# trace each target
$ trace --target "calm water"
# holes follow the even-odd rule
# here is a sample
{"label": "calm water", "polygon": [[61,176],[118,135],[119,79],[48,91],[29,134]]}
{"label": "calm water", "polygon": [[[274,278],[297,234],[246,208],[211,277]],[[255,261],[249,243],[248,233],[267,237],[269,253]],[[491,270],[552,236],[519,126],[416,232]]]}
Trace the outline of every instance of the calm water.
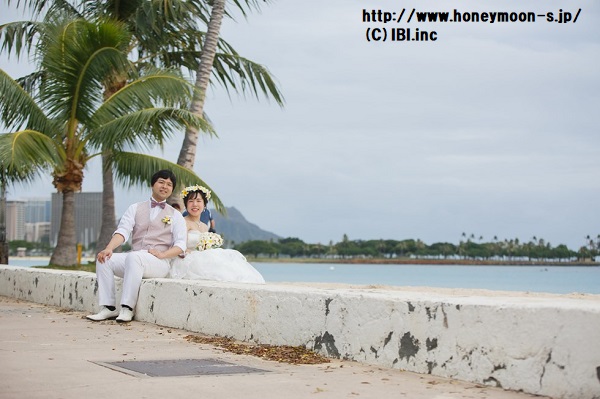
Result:
{"label": "calm water", "polygon": [[297,264],[275,263],[252,263],[261,272],[267,281],[278,282],[327,282],[334,283],[391,285],[396,286],[424,286],[450,288],[467,288],[496,290],[541,292],[565,294],[574,292],[583,293],[600,294],[600,267],[548,266],[483,266],[439,265],[382,265],[360,264]]}
{"label": "calm water", "polygon": [[[315,282],[371,285],[424,286],[450,288],[467,288],[496,290],[542,292],[564,294],[577,292],[581,293],[600,294],[600,267],[550,266],[478,266],[444,265],[399,265],[341,264],[252,263],[269,282]],[[48,260],[37,260],[9,258],[9,264],[17,266],[34,266],[47,264]]]}

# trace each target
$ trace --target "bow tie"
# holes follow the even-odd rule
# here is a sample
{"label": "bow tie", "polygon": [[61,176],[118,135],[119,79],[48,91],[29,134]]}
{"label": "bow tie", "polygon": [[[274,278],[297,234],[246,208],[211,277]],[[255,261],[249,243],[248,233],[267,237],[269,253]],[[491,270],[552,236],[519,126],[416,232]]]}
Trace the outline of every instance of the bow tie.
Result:
{"label": "bow tie", "polygon": [[163,209],[165,208],[166,202],[158,202],[153,199],[151,201],[151,208],[153,208],[157,206]]}

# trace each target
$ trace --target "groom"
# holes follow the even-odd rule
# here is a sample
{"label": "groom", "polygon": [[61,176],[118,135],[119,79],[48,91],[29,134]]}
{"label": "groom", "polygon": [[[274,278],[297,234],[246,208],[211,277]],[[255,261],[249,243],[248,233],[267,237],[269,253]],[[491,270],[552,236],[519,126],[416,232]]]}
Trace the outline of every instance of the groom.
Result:
{"label": "groom", "polygon": [[[146,201],[132,204],[120,220],[119,225],[105,249],[98,253],[96,271],[98,285],[100,312],[86,317],[91,320],[96,321],[116,318],[117,322],[128,322],[133,319],[135,306],[137,302],[139,290],[143,278],[160,278],[168,276],[170,265],[169,259],[175,257],[186,250],[186,224],[182,214],[166,203],[166,199],[170,196],[176,184],[176,176],[169,170],[160,170],[151,177],[152,198]],[[120,312],[116,309],[114,276],[123,277],[123,282]],[[126,253],[113,253],[113,250],[128,240],[131,235],[133,251]]]}

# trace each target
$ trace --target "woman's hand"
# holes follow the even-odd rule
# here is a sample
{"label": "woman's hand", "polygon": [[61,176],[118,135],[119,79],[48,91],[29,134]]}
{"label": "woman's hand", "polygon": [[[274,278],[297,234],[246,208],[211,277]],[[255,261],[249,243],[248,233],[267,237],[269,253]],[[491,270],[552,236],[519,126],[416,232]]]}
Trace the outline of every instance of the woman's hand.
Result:
{"label": "woman's hand", "polygon": [[174,258],[183,252],[181,248],[176,246],[174,246],[165,251],[160,251],[154,248],[149,249],[148,252],[149,253],[159,259],[167,259]]}

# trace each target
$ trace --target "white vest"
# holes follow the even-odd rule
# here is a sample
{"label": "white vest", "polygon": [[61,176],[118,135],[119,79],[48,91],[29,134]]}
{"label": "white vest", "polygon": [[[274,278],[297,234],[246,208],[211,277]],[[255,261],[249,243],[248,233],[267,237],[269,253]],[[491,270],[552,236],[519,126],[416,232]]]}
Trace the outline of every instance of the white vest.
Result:
{"label": "white vest", "polygon": [[[175,209],[168,204],[160,212],[154,220],[150,221],[150,201],[145,201],[137,204],[137,208],[135,216],[135,222],[132,233],[132,250],[147,250],[153,248],[161,251],[165,251],[172,247],[173,243],[172,222],[173,216]],[[168,217],[172,218],[170,224],[163,222],[163,218]]]}

